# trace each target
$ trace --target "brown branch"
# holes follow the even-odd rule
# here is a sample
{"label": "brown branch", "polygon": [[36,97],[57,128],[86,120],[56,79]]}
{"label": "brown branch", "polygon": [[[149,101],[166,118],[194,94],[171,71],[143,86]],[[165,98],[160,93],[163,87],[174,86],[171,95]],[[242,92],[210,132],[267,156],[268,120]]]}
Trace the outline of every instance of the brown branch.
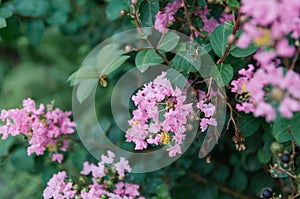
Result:
{"label": "brown branch", "polygon": [[289,68],[289,69],[293,70],[295,66],[298,59],[298,57],[300,53],[300,46],[299,46],[297,51],[295,55],[294,56],[292,63]]}
{"label": "brown branch", "polygon": [[240,199],[256,199],[256,197],[252,196],[248,196],[237,192],[229,188],[217,183],[209,181],[209,180],[201,176],[196,173],[192,173],[192,177],[198,181],[204,184],[212,184],[216,186],[218,190],[232,196],[232,197]]}
{"label": "brown branch", "polygon": [[189,28],[191,31],[192,38],[194,39],[194,33],[197,32],[202,38],[206,38],[207,36],[195,27],[192,24],[190,17],[190,13],[189,13],[187,8],[187,4],[186,0],[182,0],[182,4],[184,9],[185,14]]}
{"label": "brown branch", "polygon": [[[217,64],[224,63],[225,60],[229,54],[231,46],[233,42],[232,43],[228,43],[228,45],[226,47],[224,54],[217,62]],[[235,36],[239,26],[240,22],[241,13],[239,10],[237,18],[235,21],[233,29],[231,34]]]}

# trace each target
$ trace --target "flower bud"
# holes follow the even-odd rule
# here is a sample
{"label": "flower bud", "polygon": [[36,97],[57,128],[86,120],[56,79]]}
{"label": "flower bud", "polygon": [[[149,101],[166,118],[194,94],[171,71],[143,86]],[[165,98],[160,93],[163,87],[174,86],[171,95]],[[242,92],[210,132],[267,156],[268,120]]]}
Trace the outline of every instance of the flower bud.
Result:
{"label": "flower bud", "polygon": [[230,14],[231,12],[231,8],[227,6],[224,10],[224,11],[226,14]]}
{"label": "flower bud", "polygon": [[131,4],[133,5],[137,5],[138,1],[139,0],[131,0]]}
{"label": "flower bud", "polygon": [[228,44],[230,44],[234,43],[235,39],[236,39],[235,35],[231,34],[230,34],[227,39],[228,40]]}
{"label": "flower bud", "polygon": [[121,10],[120,12],[120,16],[125,16],[127,13],[127,11],[125,10]]}
{"label": "flower bud", "polygon": [[127,53],[132,51],[133,50],[132,46],[128,45],[126,45],[125,48],[125,50]]}
{"label": "flower bud", "polygon": [[270,147],[271,152],[274,154],[282,153],[284,149],[283,145],[277,142],[273,142]]}

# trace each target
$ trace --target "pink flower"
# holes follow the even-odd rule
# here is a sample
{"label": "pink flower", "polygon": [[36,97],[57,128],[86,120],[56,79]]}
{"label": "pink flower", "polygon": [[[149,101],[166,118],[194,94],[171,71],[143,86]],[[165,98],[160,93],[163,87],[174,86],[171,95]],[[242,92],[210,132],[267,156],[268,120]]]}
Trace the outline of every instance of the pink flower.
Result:
{"label": "pink flower", "polygon": [[63,155],[59,153],[55,153],[57,154],[53,154],[52,157],[52,161],[58,161],[56,162],[61,163],[63,159]]}
{"label": "pink flower", "polygon": [[284,117],[288,118],[292,118],[293,116],[293,112],[298,111],[300,111],[300,106],[299,101],[296,101],[296,100],[289,97],[285,97],[281,103],[280,104],[279,108],[280,114]]}
{"label": "pink flower", "polygon": [[72,183],[67,183],[66,184],[65,179],[67,176],[66,172],[63,171],[56,174],[54,174],[47,184],[47,186],[43,193],[43,195],[44,199],[51,199],[49,198],[57,199],[69,199],[74,197],[76,193],[76,191],[72,190]]}
{"label": "pink flower", "polygon": [[[186,105],[186,96],[184,92],[178,88],[173,88],[171,82],[166,77],[166,73],[164,72],[153,80],[154,81],[144,85],[142,89],[137,92],[132,98],[133,101],[137,107],[137,109],[133,111],[133,118],[127,122],[132,126],[126,131],[126,142],[135,142],[135,150],[147,149],[148,144],[153,144],[158,145],[162,143],[163,138],[160,133],[167,132],[171,132],[175,135],[163,143],[170,145],[181,144],[184,138],[185,126],[187,122],[187,118],[193,111],[192,103]],[[163,115],[163,117],[159,117],[159,115]],[[177,151],[181,153],[178,149]]]}
{"label": "pink flower", "polygon": [[287,39],[283,39],[279,41],[276,46],[276,50],[278,55],[284,57],[291,57],[295,52],[295,48],[291,46],[289,46],[288,41]]}
{"label": "pink flower", "polygon": [[119,162],[115,164],[115,166],[119,176],[124,177],[125,175],[126,170],[128,172],[132,171],[131,170],[131,168],[129,164],[128,160],[127,160],[123,157],[121,157]]}
{"label": "pink flower", "polygon": [[[2,134],[2,139],[6,139],[8,135],[14,136],[22,134],[28,138],[29,146],[27,149],[28,156],[34,153],[38,155],[43,155],[46,150],[56,153],[52,156],[52,160],[61,163],[63,158],[59,151],[65,151],[68,146],[68,142],[61,137],[65,135],[73,134],[74,132],[75,123],[70,120],[71,112],[64,112],[58,108],[54,110],[45,111],[45,105],[41,104],[37,110],[36,107],[36,103],[31,99],[24,99],[23,102],[23,109],[18,109],[2,110],[0,115],[0,119],[6,124],[0,128],[0,134]],[[58,143],[63,145],[58,149]]]}

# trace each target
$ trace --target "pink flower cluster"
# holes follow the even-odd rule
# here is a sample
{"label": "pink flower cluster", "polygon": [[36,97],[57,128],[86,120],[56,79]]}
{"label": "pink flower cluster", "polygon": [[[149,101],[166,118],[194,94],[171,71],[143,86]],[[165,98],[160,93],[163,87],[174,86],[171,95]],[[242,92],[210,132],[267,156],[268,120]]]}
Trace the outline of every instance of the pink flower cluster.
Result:
{"label": "pink flower cluster", "polygon": [[[52,179],[49,180],[43,194],[44,199],[68,199],[76,197],[84,199],[108,198],[115,199],[146,199],[140,196],[139,185],[129,183],[120,181],[124,178],[126,172],[130,172],[131,168],[128,161],[125,158],[121,157],[119,162],[115,162],[115,155],[112,151],[108,151],[108,155],[102,155],[101,160],[97,165],[91,164],[87,162],[84,163],[84,167],[81,174],[87,177],[84,184],[76,184],[66,180],[67,177],[66,172],[63,171],[53,175]],[[91,178],[89,181],[88,178],[91,172]],[[119,179],[116,181],[114,180]]]}
{"label": "pink flower cluster", "polygon": [[164,7],[164,11],[159,11],[156,16],[155,25],[155,29],[163,33],[167,32],[167,29],[168,23],[172,22],[176,21],[175,20],[174,16],[180,7],[182,7],[182,0],[176,0],[172,3],[169,2],[165,8]]}
{"label": "pink flower cluster", "polygon": [[[248,46],[252,42],[260,46],[268,46],[275,47],[268,53],[266,58],[264,53],[264,56],[259,54],[264,52],[259,52],[257,56],[262,59],[266,62],[270,61],[277,56],[284,57],[290,57],[294,54],[295,50],[294,46],[290,46],[288,40],[285,36],[291,35],[291,38],[298,39],[300,35],[300,0],[244,0],[242,1],[241,12],[250,19],[244,24],[243,28],[244,32],[241,36],[237,42],[238,46],[244,48]],[[269,63],[262,63],[258,62],[263,66],[267,66]]]}
{"label": "pink flower cluster", "polygon": [[267,122],[274,121],[278,112],[282,117],[289,118],[293,117],[293,112],[300,111],[300,101],[299,103],[300,95],[299,91],[300,89],[300,77],[297,73],[292,70],[288,70],[285,74],[282,68],[270,67],[267,69],[259,68],[254,72],[255,69],[253,65],[249,65],[249,69],[241,69],[239,72],[240,77],[236,80],[232,81],[231,85],[233,86],[231,91],[238,94],[249,93],[249,100],[236,105],[237,110],[247,113],[252,112],[256,118],[260,116],[265,117]]}
{"label": "pink flower cluster", "polygon": [[2,139],[7,139],[8,135],[16,136],[21,134],[27,137],[30,145],[27,149],[28,156],[34,153],[38,155],[42,155],[47,150],[54,153],[52,156],[52,160],[61,163],[63,159],[63,155],[58,151],[67,151],[68,143],[63,137],[74,133],[75,123],[70,120],[71,112],[64,112],[58,108],[46,110],[45,105],[41,104],[37,110],[36,106],[36,102],[31,99],[24,99],[23,102],[23,109],[18,109],[2,110],[0,116],[0,120],[6,124],[0,127],[0,134],[2,135]]}
{"label": "pink flower cluster", "polygon": [[170,158],[182,152],[180,146],[185,138],[187,118],[193,111],[192,103],[186,104],[186,95],[177,87],[173,88],[170,81],[166,77],[166,73],[164,72],[154,80],[154,81],[144,85],[142,89],[137,92],[132,98],[132,99],[137,107],[137,109],[133,111],[133,117],[129,122],[131,128],[126,131],[126,142],[135,142],[135,150],[147,149],[148,144],[152,144],[156,145],[163,144],[169,145],[168,151]]}
{"label": "pink flower cluster", "polygon": [[210,104],[211,97],[215,96],[217,94],[213,91],[211,91],[210,96],[207,97],[205,92],[200,90],[199,93],[199,101],[196,106],[198,106],[197,107],[203,115],[200,120],[200,127],[202,132],[203,132],[207,129],[209,125],[217,126],[217,122],[215,118],[213,117],[216,111],[216,107],[211,102]]}
{"label": "pink flower cluster", "polygon": [[199,16],[201,19],[203,23],[202,31],[203,30],[210,33],[220,24],[224,24],[227,21],[232,20],[232,16],[231,14],[227,14],[223,12],[220,19],[219,18],[219,22],[213,17],[208,18],[210,11],[207,6],[202,7],[204,8],[199,7],[194,13],[195,16]]}

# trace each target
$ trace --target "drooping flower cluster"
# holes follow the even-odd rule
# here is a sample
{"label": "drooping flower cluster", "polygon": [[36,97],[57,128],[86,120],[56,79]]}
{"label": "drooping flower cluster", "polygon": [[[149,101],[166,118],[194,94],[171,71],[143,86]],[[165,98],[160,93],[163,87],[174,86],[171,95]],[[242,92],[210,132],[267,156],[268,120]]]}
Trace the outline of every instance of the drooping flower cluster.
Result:
{"label": "drooping flower cluster", "polygon": [[80,173],[84,176],[79,177],[78,182],[71,180],[67,180],[67,174],[63,171],[53,175],[53,176],[48,182],[43,194],[44,199],[68,199],[72,198],[93,199],[101,198],[122,199],[143,199],[145,198],[140,196],[139,185],[129,183],[121,181],[125,178],[125,172],[130,172],[131,168],[128,161],[123,157],[120,158],[119,162],[115,162],[115,155],[112,151],[108,151],[108,155],[102,155],[101,160],[97,165],[91,164],[85,161],[83,169]]}
{"label": "drooping flower cluster", "polygon": [[174,16],[180,7],[182,7],[182,0],[175,0],[172,4],[170,1],[164,9],[164,11],[159,11],[156,16],[155,25],[155,29],[163,33],[167,32],[167,29],[168,23],[172,22],[176,21],[175,20]]}
{"label": "drooping flower cluster", "polygon": [[207,129],[209,125],[217,126],[217,122],[215,118],[213,117],[216,111],[216,107],[211,102],[210,104],[211,97],[215,96],[217,94],[213,91],[211,91],[209,96],[207,96],[205,92],[200,90],[199,93],[199,101],[196,106],[198,106],[197,107],[203,115],[202,118],[200,115],[200,128],[203,133],[206,129]]}
{"label": "drooping flower cluster", "polygon": [[204,8],[199,7],[194,13],[195,16],[199,16],[201,19],[203,23],[203,25],[202,30],[206,31],[210,33],[220,24],[224,24],[226,21],[231,20],[232,20],[232,16],[231,14],[227,14],[223,12],[220,19],[219,18],[219,22],[213,17],[211,16],[209,19],[207,15],[211,12],[210,11],[207,6],[202,7]]}
{"label": "drooping flower cluster", "polygon": [[53,153],[52,160],[61,163],[63,159],[63,155],[59,152],[67,151],[68,143],[63,137],[74,133],[75,123],[70,120],[71,112],[64,112],[58,108],[54,109],[49,105],[47,111],[44,104],[40,104],[39,108],[36,108],[36,103],[31,99],[24,99],[23,102],[23,109],[18,109],[2,110],[0,116],[0,120],[6,124],[0,127],[0,134],[2,135],[2,139],[7,139],[8,135],[15,136],[21,134],[25,136],[28,140],[30,146],[27,149],[28,156],[34,153],[38,155],[43,155],[46,150],[47,150]]}
{"label": "drooping flower cluster", "polygon": [[[276,56],[283,57],[290,57],[294,54],[295,50],[294,46],[289,45],[289,42],[286,36],[291,35],[291,38],[298,39],[300,35],[300,1],[298,0],[251,0],[243,0],[242,5],[240,9],[243,14],[250,19],[244,24],[243,28],[244,32],[241,36],[237,42],[238,46],[246,48],[252,42],[260,46],[267,46],[272,47],[272,50],[268,50],[268,52],[263,51],[259,51],[257,55],[253,57],[258,60],[259,64],[263,66],[268,66],[268,62],[275,58]],[[261,59],[264,62],[260,62]],[[264,53],[261,55],[259,54]]]}
{"label": "drooping flower cluster", "polygon": [[267,69],[259,68],[254,72],[255,69],[253,65],[249,65],[249,69],[242,69],[238,72],[241,77],[231,83],[232,87],[231,91],[240,94],[245,94],[249,96],[249,99],[240,103],[235,106],[239,111],[243,111],[246,113],[252,112],[256,118],[257,117],[261,116],[265,117],[267,122],[273,121],[278,113],[283,117],[289,118],[293,117],[293,112],[300,111],[300,101],[299,103],[300,95],[299,91],[300,89],[300,77],[297,73],[292,70],[288,70],[285,74],[283,68],[279,67],[280,68],[271,67]]}
{"label": "drooping flower cluster", "polygon": [[129,122],[131,128],[126,131],[126,142],[135,142],[135,149],[138,150],[146,149],[149,144],[157,145],[162,144],[169,145],[168,149],[170,158],[182,152],[180,146],[185,138],[187,118],[189,114],[193,112],[192,103],[186,104],[186,95],[177,87],[173,88],[170,81],[166,77],[166,73],[164,72],[154,80],[154,81],[144,85],[142,89],[132,97],[132,99],[137,107],[137,109],[133,111],[133,117]]}

